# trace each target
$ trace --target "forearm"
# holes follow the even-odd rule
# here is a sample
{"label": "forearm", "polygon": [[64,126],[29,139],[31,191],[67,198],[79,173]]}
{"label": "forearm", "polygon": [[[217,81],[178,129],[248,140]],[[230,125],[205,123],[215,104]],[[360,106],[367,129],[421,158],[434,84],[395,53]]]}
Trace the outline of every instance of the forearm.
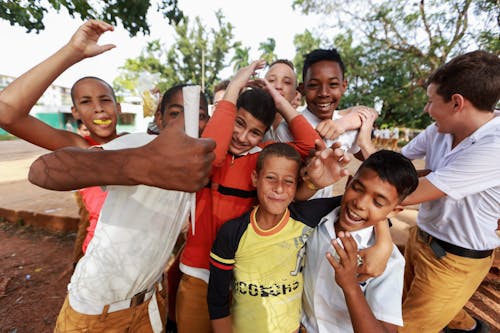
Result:
{"label": "forearm", "polygon": [[136,185],[140,183],[147,183],[144,167],[135,167],[131,166],[134,156],[134,149],[129,149],[122,151],[95,151],[71,147],[59,150],[52,153],[40,156],[31,166],[28,177],[30,182],[41,187],[53,190],[72,190],[91,186],[102,185]]}
{"label": "forearm", "polygon": [[232,323],[231,316],[228,316],[223,318],[212,320],[211,319],[212,326],[214,333],[231,333],[233,332],[232,327]]}
{"label": "forearm", "polygon": [[322,140],[316,131],[303,116],[299,116],[294,118],[290,123],[288,123],[290,130],[295,140],[289,143],[301,154],[302,158],[309,156],[310,151],[315,148],[315,140]]}
{"label": "forearm", "polygon": [[389,332],[383,324],[375,318],[359,286],[354,286],[350,288],[343,289],[345,299],[350,316],[354,332],[359,333],[385,333]]}
{"label": "forearm", "polygon": [[67,44],[50,57],[33,68],[15,80],[0,93],[0,126],[5,127],[15,125],[17,120],[27,117],[31,109],[54,80],[69,67],[83,59]]}

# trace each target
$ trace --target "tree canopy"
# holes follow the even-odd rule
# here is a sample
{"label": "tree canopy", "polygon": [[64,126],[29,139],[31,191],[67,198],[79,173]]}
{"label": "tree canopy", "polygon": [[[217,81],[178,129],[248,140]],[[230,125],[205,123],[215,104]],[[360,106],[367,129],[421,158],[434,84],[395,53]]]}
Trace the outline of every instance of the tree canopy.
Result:
{"label": "tree canopy", "polygon": [[159,40],[150,41],[139,57],[127,59],[125,64],[121,68],[121,74],[113,82],[114,87],[119,94],[134,94],[138,79],[141,72],[160,73],[160,80],[158,87],[162,92],[174,85],[182,83],[189,83],[201,85],[207,95],[211,97],[214,84],[218,83],[221,70],[226,66],[225,57],[229,50],[240,44],[233,42],[233,26],[226,21],[221,11],[215,13],[218,23],[218,27],[207,30],[199,17],[195,17],[193,25],[186,16],[175,27],[176,39],[173,45],[169,47],[162,45]]}
{"label": "tree canopy", "polygon": [[402,125],[424,127],[430,122],[430,118],[422,115],[421,111],[425,104],[425,82],[429,74],[451,58],[469,50],[480,48],[499,54],[500,10],[497,0],[408,0],[402,1],[380,0],[352,0],[348,2],[339,0],[294,0],[294,7],[306,13],[325,14],[325,19],[331,19],[324,28],[333,39],[321,43],[338,48],[347,66],[348,91],[342,101],[343,106],[358,104],[373,105],[375,100],[382,100],[383,104],[381,120],[391,125]]}
{"label": "tree canopy", "polygon": [[[150,1],[105,0],[100,1],[94,0],[78,0],[74,1],[60,0],[48,0],[47,4],[43,4],[38,0],[27,0],[21,1],[5,0],[1,0],[0,13],[0,18],[4,19],[9,21],[11,25],[18,25],[27,29],[27,32],[35,31],[37,33],[45,28],[43,21],[44,17],[48,10],[46,5],[58,12],[65,7],[71,17],[78,15],[82,20],[97,19],[105,21],[116,26],[119,20],[131,36],[135,36],[139,31],[148,36],[150,31],[146,15],[151,5]],[[177,5],[178,0],[160,0],[156,2],[156,10],[160,12],[168,19],[170,24],[178,24],[184,15]]]}

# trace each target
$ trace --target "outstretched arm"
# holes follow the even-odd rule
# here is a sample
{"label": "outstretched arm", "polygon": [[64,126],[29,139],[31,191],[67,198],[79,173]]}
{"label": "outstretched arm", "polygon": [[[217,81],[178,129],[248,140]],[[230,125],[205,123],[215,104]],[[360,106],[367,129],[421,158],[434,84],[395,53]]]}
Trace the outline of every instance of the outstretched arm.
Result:
{"label": "outstretched arm", "polygon": [[52,150],[67,146],[76,146],[85,147],[89,145],[78,135],[69,131],[57,130],[29,115],[31,109],[54,80],[68,68],[85,58],[94,56],[112,49],[115,45],[97,45],[98,40],[104,32],[113,30],[112,26],[104,22],[91,20],[82,25],[74,34],[69,42],[54,54],[15,80],[0,93],[0,126],[12,134],[38,145]]}
{"label": "outstretched arm", "polygon": [[362,121],[359,114],[362,111],[368,114],[375,119],[378,117],[378,113],[372,108],[364,106],[357,106],[344,110],[338,111],[342,114],[342,118],[336,120],[328,119],[324,120],[318,125],[316,129],[321,137],[332,140],[336,138],[340,135],[347,131],[352,130],[356,130],[360,128],[362,124]]}
{"label": "outstretched arm", "polygon": [[78,148],[66,148],[41,156],[32,164],[28,178],[34,184],[51,190],[69,190],[98,185],[134,185],[143,184],[171,190],[179,190],[189,192],[195,192],[208,183],[208,177],[214,157],[215,142],[210,139],[195,139],[187,136],[182,130],[182,125],[180,121],[172,121],[157,138],[142,147],[119,150],[90,150]]}
{"label": "outstretched arm", "polygon": [[[332,241],[332,245],[337,253],[339,258],[338,262],[331,253],[327,253],[327,258],[330,264],[335,269],[335,281],[343,290],[346,303],[351,319],[354,332],[359,333],[367,332],[374,333],[392,333],[397,331],[395,325],[380,321],[375,318],[357,281],[357,267],[358,263],[357,256],[357,246],[355,241],[348,232],[339,232],[339,238]],[[338,239],[342,242],[343,247],[339,246]]]}

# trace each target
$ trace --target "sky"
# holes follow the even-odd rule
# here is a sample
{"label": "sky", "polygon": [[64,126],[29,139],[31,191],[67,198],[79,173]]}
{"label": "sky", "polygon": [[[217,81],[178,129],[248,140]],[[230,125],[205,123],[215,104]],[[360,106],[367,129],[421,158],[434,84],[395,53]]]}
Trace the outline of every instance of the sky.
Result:
{"label": "sky", "polygon": [[[293,59],[294,55],[293,36],[307,29],[314,31],[319,19],[312,15],[306,16],[291,8],[292,0],[255,0],[251,1],[217,0],[204,1],[194,0],[179,0],[178,5],[188,17],[199,16],[208,27],[216,27],[215,10],[222,9],[227,21],[233,25],[234,40],[241,40],[245,46],[251,46],[251,59],[255,59],[259,56],[258,45],[269,37],[275,38],[277,44],[275,52],[279,57]],[[27,33],[25,28],[10,25],[6,20],[0,20],[0,43],[2,50],[0,57],[0,74],[19,76],[54,53],[67,42],[83,22],[78,18],[71,18],[65,10],[59,13],[49,12],[44,19],[45,29],[39,33]],[[174,30],[159,13],[150,10],[148,17],[151,32],[149,36],[139,35],[133,38],[119,24],[113,32],[107,32],[100,39],[100,44],[111,43],[116,44],[116,48],[106,53],[93,58],[86,59],[65,71],[54,83],[68,87],[80,77],[89,75],[98,76],[111,83],[118,74],[118,68],[125,63],[125,59],[137,57],[148,41],[158,39],[170,46],[174,41]],[[230,67],[221,73],[221,79],[231,75]]]}

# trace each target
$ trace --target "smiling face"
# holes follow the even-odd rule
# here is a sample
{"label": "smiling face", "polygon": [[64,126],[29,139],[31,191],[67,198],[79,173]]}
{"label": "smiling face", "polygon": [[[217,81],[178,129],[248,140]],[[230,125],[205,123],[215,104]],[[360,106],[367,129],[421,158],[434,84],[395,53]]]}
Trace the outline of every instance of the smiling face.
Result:
{"label": "smiling face", "polygon": [[347,86],[347,81],[343,79],[343,74],[339,63],[327,60],[322,60],[311,65],[307,71],[302,88],[302,92],[306,100],[308,109],[319,118],[322,120],[328,119],[332,119],[333,113],[338,106]]}
{"label": "smiling face", "polygon": [[283,63],[276,63],[270,67],[265,76],[266,79],[287,101],[292,102],[295,97],[296,93],[296,75],[291,67]]}
{"label": "smiling face", "polygon": [[299,168],[299,164],[295,161],[285,157],[273,155],[266,156],[261,170],[257,173],[255,170],[252,174],[252,180],[254,185],[257,189],[257,194],[260,206],[259,210],[260,214],[265,214],[274,216],[279,220],[286,209],[295,197]]}
{"label": "smiling face", "polygon": [[[159,128],[162,129],[167,126],[169,122],[183,115],[184,109],[184,103],[182,89],[180,89],[172,94],[166,102],[164,107],[163,114],[156,118],[156,121]],[[199,118],[199,134],[201,135],[209,119],[208,111],[208,107],[205,99],[200,97]]]}
{"label": "smiling face", "polygon": [[446,102],[443,97],[438,94],[437,93],[438,86],[432,82],[427,88],[427,96],[428,100],[426,106],[425,104],[424,112],[428,113],[430,117],[434,120],[439,132],[444,133],[451,133],[450,125],[452,125],[452,120],[454,101],[452,100]]}
{"label": "smiling face", "polygon": [[75,119],[80,119],[84,125],[88,128],[91,137],[96,141],[100,143],[105,143],[117,137],[116,128],[118,115],[121,111],[120,104],[115,101],[113,93],[111,89],[106,83],[94,78],[86,78],[76,83],[72,89],[72,96],[74,103],[72,110],[73,115]]}
{"label": "smiling face", "polygon": [[240,107],[237,112],[231,141],[229,147],[229,152],[235,155],[240,155],[248,151],[260,143],[267,129],[263,122],[254,117],[250,112],[241,107]]}
{"label": "smiling face", "polygon": [[381,179],[374,170],[367,168],[362,168],[355,176],[348,186],[343,196],[340,211],[339,220],[335,226],[337,231],[354,231],[371,226],[392,216],[402,210],[396,188],[388,182]]}

